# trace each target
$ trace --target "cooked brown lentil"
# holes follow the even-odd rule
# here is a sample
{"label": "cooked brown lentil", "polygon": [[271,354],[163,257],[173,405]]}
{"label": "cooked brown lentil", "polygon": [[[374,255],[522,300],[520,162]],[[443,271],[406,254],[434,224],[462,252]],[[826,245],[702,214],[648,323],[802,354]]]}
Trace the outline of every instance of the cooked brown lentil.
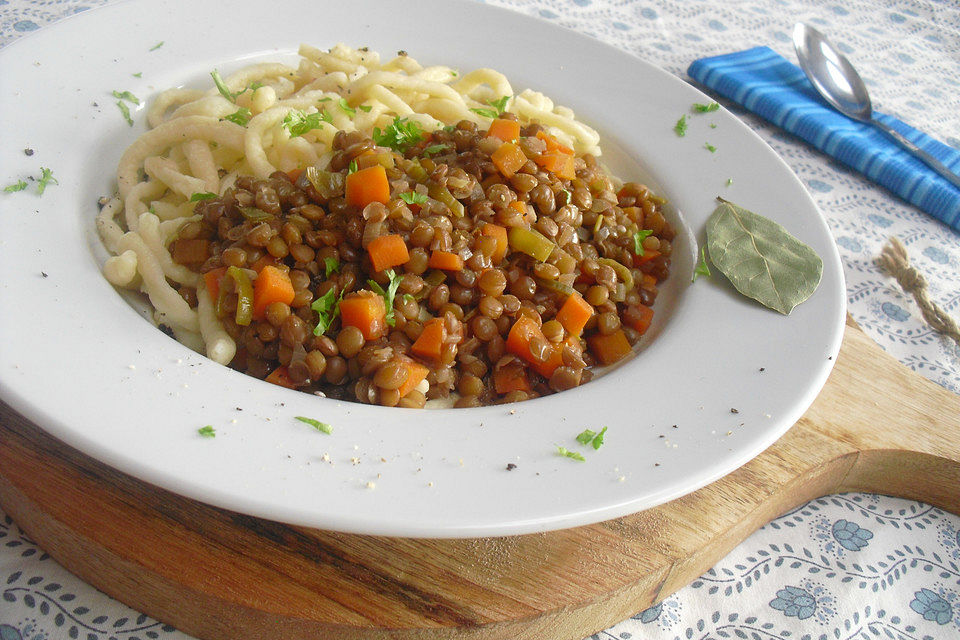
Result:
{"label": "cooked brown lentil", "polygon": [[[572,177],[542,169],[541,161],[554,141],[538,123],[524,125],[515,146],[527,159],[514,174],[504,175],[491,157],[504,143],[468,121],[434,132],[402,154],[379,146],[355,132],[338,132],[327,171],[275,173],[265,180],[242,176],[219,198],[200,201],[195,207],[201,221],[186,223],[170,249],[175,261],[204,274],[228,267],[240,268],[254,282],[266,264],[287,272],[293,293],[288,302],[272,302],[249,324],[237,325],[237,308],[241,300],[233,278],[220,277],[216,308],[225,330],[238,344],[232,368],[308,392],[367,403],[414,408],[456,392],[458,407],[518,401],[573,388],[593,378],[592,366],[608,357],[596,352],[595,342],[621,333],[631,345],[641,338],[649,323],[659,284],[668,276],[674,231],[662,213],[663,200],[643,185],[627,182],[618,191],[593,156],[575,158]],[[380,333],[372,335],[336,316],[324,331],[315,331],[320,316],[313,306],[332,296],[335,316],[339,300],[357,291],[391,288],[389,271],[375,272],[366,249],[377,237],[398,235],[408,249],[408,260],[393,267],[393,306]],[[374,201],[362,207],[350,203],[345,190],[351,163],[383,166],[391,189],[387,202]],[[574,295],[591,314],[573,334],[561,308]],[[417,345],[433,318],[441,319],[440,341],[429,353]],[[455,254],[464,266],[456,271],[431,267],[437,251]],[[506,228],[508,245],[483,229],[488,224]],[[198,291],[185,286],[180,294],[194,306]],[[638,256],[634,236],[641,230],[649,230]],[[422,383],[408,384],[417,371],[427,370]],[[428,145],[441,150],[426,158],[423,151]]]}

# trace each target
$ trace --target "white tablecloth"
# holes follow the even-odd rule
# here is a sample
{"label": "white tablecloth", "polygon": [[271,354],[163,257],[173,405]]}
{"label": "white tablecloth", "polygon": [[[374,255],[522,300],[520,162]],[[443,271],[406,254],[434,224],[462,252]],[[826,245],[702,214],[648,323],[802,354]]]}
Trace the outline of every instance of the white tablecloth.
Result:
{"label": "white tablecloth", "polygon": [[[826,638],[960,639],[960,517],[917,502],[865,494],[845,494],[816,499],[764,526],[695,582],[655,606],[592,637],[599,639]],[[489,2],[584,32],[649,61],[681,77],[692,60],[764,44],[794,60],[789,35],[794,21],[808,20],[841,44],[868,82],[876,108],[904,120],[960,149],[960,5],[952,0],[491,0]],[[897,235],[907,246],[914,264],[928,277],[930,295],[955,317],[960,316],[958,277],[960,235],[793,138],[732,105],[727,105],[779,153],[805,184],[830,224],[842,257],[847,283],[849,312],[870,336],[912,369],[952,391],[960,393],[960,347],[926,327],[913,300],[874,263],[886,238]],[[0,512],[0,640],[145,639],[188,640],[188,636],[132,610],[72,576],[34,544]],[[102,0],[0,0],[0,47],[73,13],[106,3]]]}

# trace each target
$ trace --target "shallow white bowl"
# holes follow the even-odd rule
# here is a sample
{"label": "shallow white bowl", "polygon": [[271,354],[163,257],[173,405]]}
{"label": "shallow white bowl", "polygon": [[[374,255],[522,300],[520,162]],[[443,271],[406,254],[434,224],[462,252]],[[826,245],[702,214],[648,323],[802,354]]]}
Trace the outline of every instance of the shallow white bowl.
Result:
{"label": "shallow white bowl", "polygon": [[[577,526],[636,512],[693,491],[747,462],[783,434],[809,406],[825,381],[841,342],[845,305],[842,268],[830,232],[804,188],[776,154],[734,116],[724,111],[691,117],[690,132],[682,139],[672,131],[677,118],[708,98],[676,77],[591,39],[531,18],[472,2],[424,1],[410,9],[372,0],[331,3],[284,0],[277,2],[194,3],[130,1],[87,12],[17,42],[0,52],[0,178],[5,184],[49,166],[59,181],[40,198],[31,190],[0,196],[0,274],[0,397],[35,423],[72,446],[135,477],[207,503],[268,519],[357,533],[439,537],[506,535]],[[424,64],[448,64],[465,71],[485,65],[506,72],[514,87],[540,89],[596,127],[604,137],[605,160],[624,178],[642,178],[669,198],[678,234],[671,275],[658,300],[656,322],[634,358],[584,387],[534,401],[479,409],[424,411],[379,408],[319,398],[269,385],[213,363],[162,334],[100,276],[104,255],[93,224],[98,198],[115,191],[114,168],[123,150],[144,128],[142,107],[132,129],[124,123],[110,91],[129,90],[142,99],[174,85],[208,86],[210,69],[227,73],[253,60],[291,60],[300,41],[326,48],[340,41],[390,54],[403,48]],[[718,194],[774,219],[815,249],[824,260],[823,281],[815,294],[786,318],[737,295],[721,275],[691,283],[698,245]],[[579,431],[608,427],[605,445],[595,452],[574,442]],[[293,418],[304,415],[333,424],[334,434],[325,436]],[[556,455],[556,444],[584,453],[586,463]],[[217,437],[201,438],[196,429],[210,424]],[[704,150],[706,135],[718,152]],[[498,46],[505,33],[514,46]]]}

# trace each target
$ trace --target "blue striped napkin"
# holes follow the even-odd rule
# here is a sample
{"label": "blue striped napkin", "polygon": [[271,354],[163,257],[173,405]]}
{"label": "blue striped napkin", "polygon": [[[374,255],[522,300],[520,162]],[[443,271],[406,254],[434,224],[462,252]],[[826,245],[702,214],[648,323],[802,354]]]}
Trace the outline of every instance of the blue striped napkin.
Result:
{"label": "blue striped napkin", "polygon": [[[795,135],[885,187],[955,229],[960,231],[960,190],[903,149],[876,127],[849,119],[827,105],[807,79],[801,69],[767,47],[758,47],[744,51],[696,60],[687,70],[691,78]],[[938,159],[955,172],[960,172],[960,151],[944,144],[890,116],[874,112],[874,116]]]}

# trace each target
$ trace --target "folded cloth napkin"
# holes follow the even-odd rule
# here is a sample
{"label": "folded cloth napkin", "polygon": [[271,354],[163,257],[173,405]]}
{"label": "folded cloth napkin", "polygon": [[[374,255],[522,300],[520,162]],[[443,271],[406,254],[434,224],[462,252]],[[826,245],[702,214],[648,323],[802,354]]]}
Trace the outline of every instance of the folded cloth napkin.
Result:
{"label": "folded cloth napkin", "polygon": [[[799,137],[890,190],[955,229],[960,230],[960,190],[906,151],[876,127],[850,119],[830,107],[818,94],[801,69],[767,47],[758,47],[744,51],[696,60],[688,69],[689,77]],[[938,159],[954,172],[960,172],[960,151],[938,141],[893,117],[875,112],[874,116]]]}

